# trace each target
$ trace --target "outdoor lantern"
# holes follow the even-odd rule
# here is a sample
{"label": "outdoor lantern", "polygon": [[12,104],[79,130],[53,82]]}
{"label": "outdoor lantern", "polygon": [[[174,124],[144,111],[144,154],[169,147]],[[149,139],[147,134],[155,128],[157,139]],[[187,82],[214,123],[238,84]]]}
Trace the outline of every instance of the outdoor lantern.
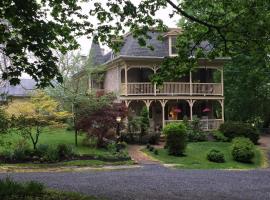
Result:
{"label": "outdoor lantern", "polygon": [[117,123],[120,123],[121,122],[121,118],[122,117],[118,116],[116,118]]}
{"label": "outdoor lantern", "polygon": [[207,108],[203,109],[203,112],[210,112],[211,111],[210,108],[206,107]]}

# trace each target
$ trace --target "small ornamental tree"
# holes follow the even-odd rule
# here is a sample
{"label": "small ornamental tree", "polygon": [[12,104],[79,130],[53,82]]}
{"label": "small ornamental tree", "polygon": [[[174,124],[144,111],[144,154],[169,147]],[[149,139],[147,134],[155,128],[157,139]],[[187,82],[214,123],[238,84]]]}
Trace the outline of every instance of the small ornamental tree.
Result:
{"label": "small ornamental tree", "polygon": [[[106,146],[104,138],[105,139],[109,130],[113,128],[116,128],[118,124],[117,123],[116,119],[119,115],[122,119],[126,117],[127,115],[127,109],[124,103],[113,103],[113,99],[109,98],[110,99],[106,99],[111,103],[104,104],[101,106],[97,106],[97,108],[95,109],[89,105],[90,106],[84,105],[79,105],[77,117],[78,117],[76,125],[76,128],[79,130],[87,131],[88,133],[89,134],[97,137],[97,148],[101,148]],[[100,97],[102,98],[106,98],[106,94],[105,97]],[[96,100],[98,101],[98,97]]]}
{"label": "small ornamental tree", "polygon": [[39,139],[40,134],[42,133],[42,129],[47,126],[57,126],[62,125],[64,121],[71,116],[69,112],[59,110],[59,107],[57,102],[43,92],[42,91],[38,91],[32,96],[30,101],[22,102],[14,102],[9,104],[6,110],[10,117],[14,118],[13,129],[14,129],[25,138],[31,140],[33,145],[33,149],[36,149]]}
{"label": "small ornamental tree", "polygon": [[142,143],[142,138],[147,132],[150,125],[149,122],[149,113],[147,109],[147,107],[143,107],[143,108],[140,114],[140,127],[141,131],[140,136],[140,140]]}

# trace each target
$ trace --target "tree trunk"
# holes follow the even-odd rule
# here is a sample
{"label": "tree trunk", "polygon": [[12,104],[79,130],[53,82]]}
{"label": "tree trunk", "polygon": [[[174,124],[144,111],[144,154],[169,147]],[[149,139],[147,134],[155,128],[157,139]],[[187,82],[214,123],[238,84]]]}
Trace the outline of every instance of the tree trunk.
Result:
{"label": "tree trunk", "polygon": [[78,131],[75,127],[75,146],[78,146]]}

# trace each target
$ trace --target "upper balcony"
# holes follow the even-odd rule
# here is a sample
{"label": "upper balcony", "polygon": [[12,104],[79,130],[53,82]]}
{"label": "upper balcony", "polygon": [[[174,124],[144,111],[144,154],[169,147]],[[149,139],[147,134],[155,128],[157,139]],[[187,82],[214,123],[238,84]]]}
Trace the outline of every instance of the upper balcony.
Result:
{"label": "upper balcony", "polygon": [[121,84],[120,95],[125,96],[177,96],[181,95],[186,96],[223,96],[223,70],[219,68],[209,68],[203,67],[191,72],[187,76],[183,77],[178,80],[174,80],[165,82],[160,86],[151,83],[150,78],[153,73],[155,73],[155,70],[150,68],[137,68],[123,69],[121,72]]}

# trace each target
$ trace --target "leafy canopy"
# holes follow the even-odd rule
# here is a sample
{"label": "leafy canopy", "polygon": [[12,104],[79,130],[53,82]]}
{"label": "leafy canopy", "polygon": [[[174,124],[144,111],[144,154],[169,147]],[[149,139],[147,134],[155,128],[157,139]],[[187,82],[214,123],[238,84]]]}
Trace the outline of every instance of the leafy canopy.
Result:
{"label": "leafy canopy", "polygon": [[[174,11],[170,15],[178,15],[182,17],[181,25],[183,32],[178,39],[178,57],[166,60],[156,81],[162,81],[164,77],[172,75],[178,76],[196,65],[199,57],[213,58],[219,56],[226,56],[235,57],[243,54],[254,57],[258,61],[263,60],[268,63],[270,22],[270,4],[264,0],[255,0],[245,1],[241,0],[227,1],[201,0],[191,1],[185,0],[177,2],[170,0],[144,0],[140,1],[120,0],[109,0],[105,1],[93,0],[70,1],[64,0],[43,0],[37,1],[1,0],[0,5],[0,43],[5,55],[10,59],[12,63],[3,74],[3,79],[10,79],[11,83],[15,84],[19,82],[18,78],[22,72],[28,73],[42,86],[46,85],[53,77],[62,82],[62,78],[57,68],[56,63],[57,59],[53,54],[53,50],[59,50],[63,53],[78,46],[75,37],[85,34],[89,36],[94,33],[94,41],[106,44],[115,50],[119,50],[123,41],[123,34],[129,30],[141,45],[151,47],[146,43],[150,36],[146,33],[154,27],[158,31],[164,32],[167,28],[161,19],[157,19],[156,15],[159,10],[166,7],[171,7]],[[83,2],[89,5],[89,13],[82,14]],[[208,48],[212,51],[207,51],[200,44],[204,41],[208,41]],[[89,16],[94,16],[94,20],[90,20]]]}

